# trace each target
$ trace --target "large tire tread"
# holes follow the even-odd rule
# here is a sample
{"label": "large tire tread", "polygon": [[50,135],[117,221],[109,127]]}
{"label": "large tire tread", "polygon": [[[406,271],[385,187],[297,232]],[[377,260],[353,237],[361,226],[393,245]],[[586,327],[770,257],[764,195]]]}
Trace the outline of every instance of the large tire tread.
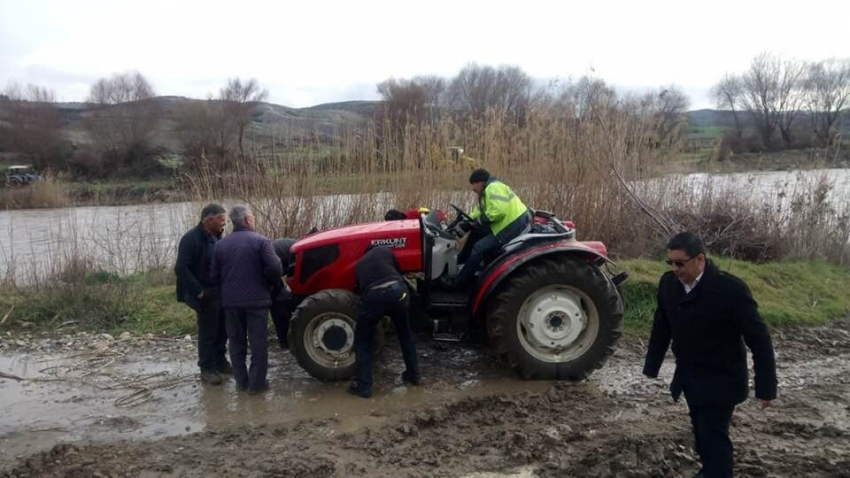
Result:
{"label": "large tire tread", "polygon": [[[623,320],[622,300],[616,288],[599,268],[579,258],[560,255],[556,257],[543,258],[526,265],[514,272],[498,290],[491,305],[487,308],[487,321],[488,335],[495,352],[506,364],[525,379],[558,380],[578,381],[587,378],[593,371],[602,367],[613,353],[622,334]],[[522,346],[516,333],[516,322],[519,310],[529,294],[540,288],[554,284],[565,284],[581,289],[594,301],[599,315],[599,329],[596,339],[585,354],[569,362],[560,364],[543,362],[530,355]]]}

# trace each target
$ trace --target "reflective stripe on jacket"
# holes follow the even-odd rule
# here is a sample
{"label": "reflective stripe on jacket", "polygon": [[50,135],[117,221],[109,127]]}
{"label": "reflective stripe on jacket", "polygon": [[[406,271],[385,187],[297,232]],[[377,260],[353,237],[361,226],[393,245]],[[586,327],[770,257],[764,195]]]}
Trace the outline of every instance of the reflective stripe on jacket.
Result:
{"label": "reflective stripe on jacket", "polygon": [[469,215],[483,225],[488,225],[494,235],[499,233],[515,220],[527,212],[527,207],[507,185],[495,178],[491,178],[487,183],[479,198],[478,204]]}

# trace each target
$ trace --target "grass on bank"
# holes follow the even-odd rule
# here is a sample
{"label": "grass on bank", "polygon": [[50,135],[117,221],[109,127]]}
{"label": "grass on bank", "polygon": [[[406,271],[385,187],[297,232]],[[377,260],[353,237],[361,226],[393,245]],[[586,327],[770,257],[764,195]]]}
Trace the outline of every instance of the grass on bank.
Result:
{"label": "grass on bank", "polygon": [[6,319],[0,329],[59,330],[85,330],[105,333],[118,334],[125,331],[140,335],[149,333],[166,336],[196,332],[194,313],[185,305],[175,301],[175,286],[167,271],[120,276],[99,272],[87,273],[82,280],[64,283],[59,281],[38,287],[5,287],[0,294],[0,320]]}
{"label": "grass on bank", "polygon": [[[78,329],[117,334],[128,331],[134,334],[179,335],[196,332],[195,315],[188,307],[176,301],[172,275],[167,271],[156,273],[138,274],[123,278],[108,273],[89,273],[77,283],[59,283],[39,288],[4,288],[0,294],[0,320],[9,313],[0,331],[20,330],[23,323],[31,330],[53,330],[70,321]],[[817,325],[850,312],[850,297],[842,286],[850,283],[850,269],[819,261],[778,262],[758,264],[724,258],[716,260],[720,268],[741,277],[750,287],[760,307],[761,314],[769,325],[776,327],[798,324]],[[658,278],[668,268],[661,260],[631,259],[620,263],[631,275],[624,285],[625,301],[625,326],[627,334],[646,337],[651,327]]]}
{"label": "grass on bank", "polygon": [[[790,325],[817,325],[850,312],[850,297],[843,288],[843,284],[850,284],[850,269],[821,261],[793,261],[758,264],[726,258],[720,258],[715,261],[720,268],[737,276],[747,283],[759,305],[760,314],[771,327],[780,327]],[[623,261],[620,265],[631,273],[624,285],[625,295],[625,324],[627,333],[646,336],[651,328],[655,304],[658,279],[669,268],[662,260],[632,259]]]}

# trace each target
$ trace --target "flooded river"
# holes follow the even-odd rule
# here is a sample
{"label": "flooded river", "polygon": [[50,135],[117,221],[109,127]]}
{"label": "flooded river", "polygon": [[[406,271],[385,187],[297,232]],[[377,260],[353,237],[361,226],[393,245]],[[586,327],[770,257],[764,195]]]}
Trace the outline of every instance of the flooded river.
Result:
{"label": "flooded river", "polygon": [[[0,211],[0,277],[11,276],[24,280],[35,272],[47,272],[68,257],[87,257],[100,268],[124,274],[143,268],[172,265],[179,237],[195,223],[201,204],[180,203],[109,207],[86,207],[42,210]],[[846,207],[850,193],[850,169],[832,169],[789,172],[765,172],[722,175],[694,174],[684,177],[686,187],[700,188],[709,181],[715,190],[731,189],[744,192],[754,201],[773,204],[788,199],[797,190],[810,190],[821,177],[826,178],[833,186],[828,195],[831,204]],[[319,210],[340,216],[357,202],[357,196],[339,195],[319,198]],[[369,197],[370,207],[375,209],[375,220],[380,218],[379,212],[393,204],[388,194]],[[316,224],[333,223],[333,219],[317,217]]]}

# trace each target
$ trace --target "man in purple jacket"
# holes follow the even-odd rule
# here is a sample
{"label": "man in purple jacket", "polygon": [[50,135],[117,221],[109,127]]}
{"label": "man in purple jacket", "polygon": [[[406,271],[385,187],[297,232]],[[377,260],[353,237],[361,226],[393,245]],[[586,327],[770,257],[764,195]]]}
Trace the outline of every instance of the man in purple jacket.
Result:
{"label": "man in purple jacket", "polygon": [[[231,209],[229,216],[234,228],[233,232],[216,243],[213,255],[211,280],[221,288],[221,305],[224,310],[227,333],[230,341],[230,354],[234,377],[239,390],[248,390],[251,394],[261,393],[268,389],[267,374],[268,367],[267,318],[272,302],[271,289],[282,274],[282,265],[269,239],[256,232],[254,215],[248,207],[240,205]],[[250,369],[246,369],[248,343],[251,349],[251,360]]]}

